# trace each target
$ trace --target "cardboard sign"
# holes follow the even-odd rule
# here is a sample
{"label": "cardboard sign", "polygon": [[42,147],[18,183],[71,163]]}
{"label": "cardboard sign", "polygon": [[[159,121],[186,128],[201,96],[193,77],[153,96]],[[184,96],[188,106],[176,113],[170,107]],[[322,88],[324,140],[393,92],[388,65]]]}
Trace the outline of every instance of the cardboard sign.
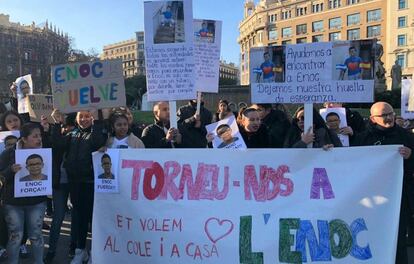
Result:
{"label": "cardboard sign", "polygon": [[92,153],[93,164],[95,180],[95,192],[108,193],[115,193],[119,192],[118,162],[119,160],[119,149],[108,149],[106,153],[96,152]]}
{"label": "cardboard sign", "polygon": [[[346,111],[345,108],[323,108],[319,110],[320,114],[326,123],[329,129],[333,127],[338,126],[338,129],[342,128],[347,127]],[[349,141],[349,137],[350,136],[341,134],[336,131],[337,135],[341,142],[343,147],[349,147],[350,145]],[[330,120],[327,120],[327,115],[332,112],[337,114],[336,118],[332,117],[335,119],[339,119],[339,122],[334,121],[333,123],[330,123]]]}
{"label": "cardboard sign", "polygon": [[401,85],[401,114],[402,118],[407,119],[414,119],[414,82],[410,79],[403,79]]}
{"label": "cardboard sign", "polygon": [[33,94],[33,84],[31,76],[31,74],[27,74],[29,75],[22,76],[17,78],[15,82],[17,87],[17,92],[16,90],[18,102],[18,113],[25,113],[29,112],[26,99],[27,95],[32,94]]}
{"label": "cardboard sign", "polygon": [[15,153],[16,157],[15,156],[16,163],[21,165],[22,169],[15,174],[15,186],[14,193],[15,197],[28,197],[39,196],[52,195],[52,153],[51,149],[17,149]]}
{"label": "cardboard sign", "polygon": [[[20,137],[20,131],[18,130],[14,131],[4,131],[0,132],[0,153],[4,151],[6,148],[13,147],[17,142]],[[4,142],[6,141],[6,138],[8,142]]]}
{"label": "cardboard sign", "polygon": [[321,149],[271,149],[251,150],[183,149],[174,151],[164,150],[121,150],[119,160],[120,194],[95,193],[94,201],[92,254],[94,262],[102,264],[111,263],[145,263],[149,264],[168,263],[264,263],[394,263],[397,239],[403,174],[403,161],[398,152],[399,146],[374,146],[370,147],[335,148],[327,152]]}
{"label": "cardboard sign", "polygon": [[206,126],[207,132],[213,134],[214,138],[212,144],[214,148],[231,149],[247,149],[244,141],[240,133],[234,116],[224,119]]}
{"label": "cardboard sign", "polygon": [[148,101],[163,101],[186,100],[196,98],[195,79],[195,71],[193,51],[194,50],[193,39],[193,25],[192,4],[192,0],[182,0],[178,1],[148,1],[144,2],[145,50],[145,55],[147,86]]}
{"label": "cardboard sign", "polygon": [[195,19],[193,23],[194,35],[194,58],[196,75],[195,86],[198,92],[218,93],[220,59],[221,35],[221,21],[207,20]]}
{"label": "cardboard sign", "polygon": [[39,122],[41,121],[41,117],[42,115],[46,117],[47,117],[49,123],[53,123],[53,118],[52,120],[51,114],[53,111],[53,99],[52,95],[36,94],[31,94],[26,97],[26,103],[28,107],[30,118],[31,121],[35,122]]}
{"label": "cardboard sign", "polygon": [[52,76],[51,80],[53,100],[53,106],[64,113],[76,112],[81,110],[100,109],[122,106],[126,106],[126,100],[122,64],[121,59],[111,60],[87,62],[52,66]]}
{"label": "cardboard sign", "polygon": [[327,42],[255,48],[250,51],[250,78],[252,99],[252,103],[306,103],[304,104],[331,102],[373,102],[374,87],[375,40],[359,40],[357,41]]}

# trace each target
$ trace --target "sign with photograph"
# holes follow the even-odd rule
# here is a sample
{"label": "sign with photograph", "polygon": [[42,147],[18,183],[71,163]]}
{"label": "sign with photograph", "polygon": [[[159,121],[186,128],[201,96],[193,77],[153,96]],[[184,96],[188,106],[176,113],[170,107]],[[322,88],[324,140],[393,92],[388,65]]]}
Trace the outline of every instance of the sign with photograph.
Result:
{"label": "sign with photograph", "polygon": [[15,146],[17,142],[20,137],[20,131],[18,130],[14,131],[4,131],[0,132],[0,153],[4,151],[6,149],[15,147]]}
{"label": "sign with photograph", "polygon": [[100,152],[96,152],[92,153],[93,164],[95,176],[95,192],[111,193],[115,193],[119,192],[119,186],[118,171],[119,149],[107,149],[106,153]]}
{"label": "sign with photograph", "polygon": [[27,74],[29,75],[22,76],[17,78],[15,82],[17,87],[16,94],[17,92],[18,108],[18,113],[25,113],[29,112],[26,99],[27,95],[32,94],[33,94],[33,84],[31,74]]}
{"label": "sign with photograph", "polygon": [[240,133],[234,116],[221,120],[218,122],[207,125],[206,128],[207,132],[212,134],[214,137],[212,144],[214,148],[238,149],[247,149],[244,141]]}
{"label": "sign with photograph", "polygon": [[319,111],[322,117],[326,123],[328,128],[336,132],[337,135],[341,142],[343,147],[349,147],[350,145],[349,140],[349,136],[348,135],[344,135],[340,133],[340,129],[348,126],[346,116],[346,112],[345,108],[323,108],[319,110]]}

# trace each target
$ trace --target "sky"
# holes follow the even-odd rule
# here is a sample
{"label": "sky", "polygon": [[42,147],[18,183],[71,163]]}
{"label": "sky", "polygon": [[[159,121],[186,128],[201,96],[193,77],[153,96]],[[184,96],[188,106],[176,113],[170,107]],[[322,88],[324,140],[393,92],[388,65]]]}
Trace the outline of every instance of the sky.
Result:
{"label": "sky", "polygon": [[[6,14],[10,15],[10,21],[28,25],[34,21],[38,25],[48,20],[49,24],[52,23],[75,39],[75,47],[86,52],[92,48],[101,53],[104,45],[110,44],[121,41],[135,38],[135,31],[143,31],[144,27],[143,8],[143,0],[73,0],[69,1],[57,0],[0,0],[0,13]],[[193,18],[221,20],[223,22],[222,37],[221,57],[228,62],[233,62],[239,65],[239,45],[237,44],[238,30],[238,25],[243,16],[243,8],[244,0],[193,0]]]}

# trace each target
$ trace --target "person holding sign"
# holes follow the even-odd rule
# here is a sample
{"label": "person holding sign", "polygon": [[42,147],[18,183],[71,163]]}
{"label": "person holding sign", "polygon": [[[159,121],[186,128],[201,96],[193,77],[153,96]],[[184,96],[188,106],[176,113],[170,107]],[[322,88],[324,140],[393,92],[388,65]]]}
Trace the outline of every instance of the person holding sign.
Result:
{"label": "person holding sign", "polygon": [[[18,88],[16,83],[12,83],[10,86],[10,91],[11,89],[12,94],[10,98],[10,104],[13,110],[17,112],[19,108],[18,107],[19,102],[18,97],[21,96],[25,96],[30,92],[30,86],[28,84],[27,81],[23,80],[21,84],[22,84],[23,82],[23,88],[20,84],[20,89],[21,95],[18,95]],[[21,118],[25,123],[30,121],[30,117],[29,113],[20,113]],[[29,91],[27,91],[27,88],[28,87],[29,89]],[[27,84],[27,86],[26,88],[26,85],[24,84]]]}
{"label": "person holding sign", "polygon": [[313,109],[313,126],[309,128],[305,133],[304,128],[304,107],[299,107],[296,111],[293,118],[291,127],[288,133],[284,144],[286,148],[307,148],[307,145],[312,143],[314,148],[319,148],[328,149],[332,147],[342,147],[341,141],[340,141],[335,132],[328,129],[323,119],[316,109]]}
{"label": "person holding sign", "polygon": [[126,115],[121,112],[113,112],[110,117],[110,121],[112,130],[112,136],[108,138],[106,145],[109,148],[145,148],[143,142],[130,131],[128,119]]}
{"label": "person holding sign", "polygon": [[[6,183],[4,193],[4,206],[7,224],[9,232],[9,239],[7,249],[9,259],[9,263],[18,263],[19,257],[19,250],[23,234],[24,226],[27,226],[28,237],[31,241],[34,263],[39,264],[43,263],[43,244],[42,225],[44,216],[46,209],[46,196],[39,196],[15,198],[14,194],[15,174],[23,167],[19,164],[15,164],[15,149],[11,148],[4,151],[0,157],[0,173],[6,177]],[[17,143],[17,148],[26,149],[35,149],[42,148],[42,134],[39,124],[29,123],[22,126],[20,133],[22,139]],[[37,164],[38,159],[34,159]]]}
{"label": "person holding sign", "polygon": [[408,260],[406,240],[407,226],[410,211],[408,204],[409,199],[413,199],[409,195],[409,190],[414,184],[414,180],[413,176],[414,172],[414,159],[412,153],[414,146],[414,135],[411,133],[395,124],[395,113],[393,107],[389,104],[385,102],[378,102],[373,104],[370,110],[370,119],[367,130],[357,135],[354,142],[354,146],[387,145],[404,145],[399,148],[399,154],[404,158],[404,173],[401,205],[396,258],[396,263],[408,264]]}
{"label": "person holding sign", "polygon": [[246,108],[241,110],[238,119],[239,131],[243,138],[247,148],[269,148],[267,130],[261,123],[261,119],[257,110],[253,108]]}

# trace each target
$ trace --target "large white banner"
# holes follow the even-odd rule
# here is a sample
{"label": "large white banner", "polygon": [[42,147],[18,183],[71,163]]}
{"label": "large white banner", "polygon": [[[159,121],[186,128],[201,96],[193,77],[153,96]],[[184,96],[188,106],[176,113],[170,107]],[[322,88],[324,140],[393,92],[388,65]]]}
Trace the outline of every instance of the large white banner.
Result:
{"label": "large white banner", "polygon": [[397,146],[373,146],[375,147],[337,148],[326,152],[320,149],[226,150],[210,149],[186,150],[121,150],[119,165],[120,193],[95,193],[92,254],[94,262],[102,264],[109,263],[272,263],[394,263],[395,255],[403,173],[403,163]]}

